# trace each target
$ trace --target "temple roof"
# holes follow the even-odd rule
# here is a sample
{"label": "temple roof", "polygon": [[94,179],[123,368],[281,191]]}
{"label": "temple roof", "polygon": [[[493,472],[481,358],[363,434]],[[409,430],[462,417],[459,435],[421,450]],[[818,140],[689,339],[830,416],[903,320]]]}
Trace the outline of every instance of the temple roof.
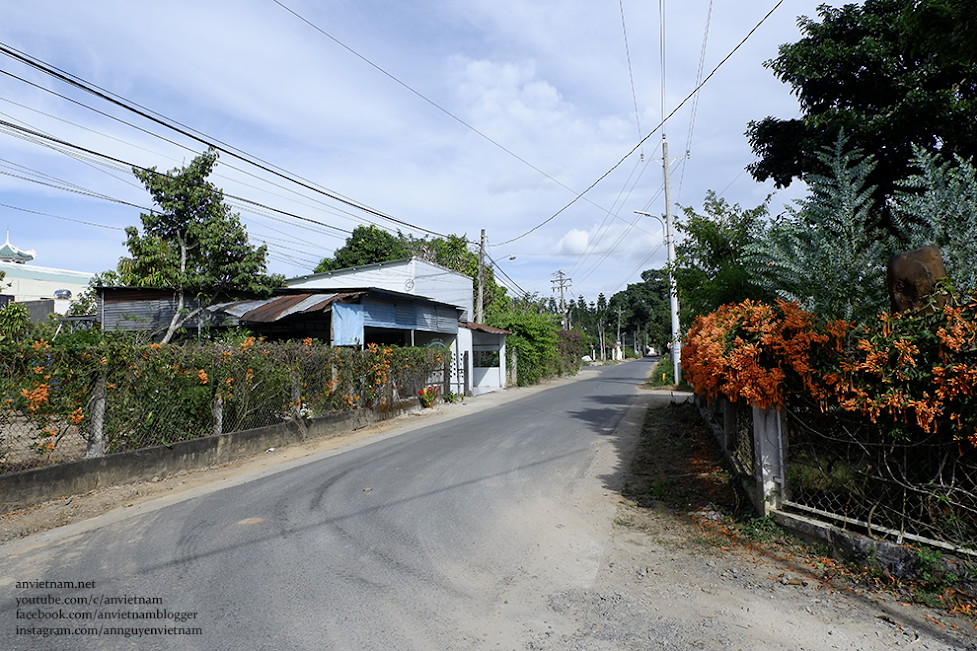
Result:
{"label": "temple roof", "polygon": [[24,251],[11,244],[9,240],[9,229],[6,235],[6,240],[4,244],[0,249],[0,261],[22,263],[33,260],[35,256],[35,250]]}

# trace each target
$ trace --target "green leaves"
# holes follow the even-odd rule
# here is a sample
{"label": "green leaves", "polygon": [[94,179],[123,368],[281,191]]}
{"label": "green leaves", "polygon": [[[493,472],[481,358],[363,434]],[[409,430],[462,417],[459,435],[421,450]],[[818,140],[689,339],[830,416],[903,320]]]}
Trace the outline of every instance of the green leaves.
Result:
{"label": "green leaves", "polygon": [[[950,151],[965,157],[977,155],[977,133],[973,118],[977,113],[977,65],[973,47],[960,45],[973,39],[960,39],[951,48],[941,30],[960,37],[959,26],[945,20],[946,12],[916,16],[917,5],[931,7],[946,4],[945,0],[906,2],[902,0],[870,0],[840,8],[818,7],[819,20],[804,18],[798,22],[804,37],[798,42],[781,46],[778,57],[764,64],[798,96],[802,117],[788,120],[770,117],[750,123],[746,134],[759,160],[748,167],[756,180],[772,179],[778,187],[785,187],[795,179],[805,179],[813,173],[830,175],[818,153],[843,130],[853,145],[876,156],[876,165],[868,178],[883,227],[891,228],[889,206],[883,200],[894,192],[897,182],[911,174],[915,145],[931,152]],[[959,4],[953,11],[970,18],[975,12]]]}
{"label": "green leaves", "polygon": [[712,191],[708,191],[703,206],[703,214],[699,214],[691,207],[683,208],[684,218],[677,221],[676,228],[685,237],[676,247],[676,263],[673,271],[679,291],[682,323],[690,324],[695,316],[707,314],[714,311],[724,304],[740,302],[747,299],[761,299],[768,295],[755,281],[757,271],[751,267],[745,252],[763,236],[770,197],[753,209],[744,209],[737,205],[730,205]]}
{"label": "green leaves", "polygon": [[787,214],[773,223],[763,238],[747,247],[747,253],[756,269],[760,271],[759,282],[765,289],[789,301],[794,301],[826,320],[837,319],[864,321],[871,319],[888,305],[885,278],[886,263],[899,247],[894,238],[875,226],[874,187],[867,182],[875,166],[873,157],[862,157],[859,151],[846,151],[847,139],[840,133],[832,149],[820,152],[819,159],[830,175],[812,174],[808,180],[811,190],[811,196],[797,202],[797,208],[788,209]]}
{"label": "green leaves", "polygon": [[145,170],[133,169],[135,176],[144,183],[160,210],[142,214],[142,235],[134,226],[126,229],[126,244],[131,257],[120,262],[119,273],[124,284],[134,286],[172,288],[177,296],[178,308],[162,341],[168,342],[179,327],[200,311],[183,312],[183,306],[188,298],[199,298],[204,306],[213,303],[221,292],[241,291],[265,297],[283,283],[283,277],[266,275],[266,246],[252,247],[238,216],[224,203],[222,191],[207,180],[217,160],[217,153],[212,149],[194,159],[187,167],[160,174],[155,168]]}

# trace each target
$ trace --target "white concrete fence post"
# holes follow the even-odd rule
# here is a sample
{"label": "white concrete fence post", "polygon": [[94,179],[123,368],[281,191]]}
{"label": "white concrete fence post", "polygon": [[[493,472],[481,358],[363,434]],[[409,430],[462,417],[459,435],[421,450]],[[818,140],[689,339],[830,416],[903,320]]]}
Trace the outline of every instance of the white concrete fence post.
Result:
{"label": "white concrete fence post", "polygon": [[86,458],[95,458],[104,456],[104,423],[106,407],[107,390],[106,383],[106,376],[103,371],[97,377],[94,384],[91,400],[92,405],[86,452]]}
{"label": "white concrete fence post", "polygon": [[783,418],[782,411],[778,409],[765,409],[753,407],[754,438],[754,463],[761,516],[764,517],[781,507],[786,479]]}

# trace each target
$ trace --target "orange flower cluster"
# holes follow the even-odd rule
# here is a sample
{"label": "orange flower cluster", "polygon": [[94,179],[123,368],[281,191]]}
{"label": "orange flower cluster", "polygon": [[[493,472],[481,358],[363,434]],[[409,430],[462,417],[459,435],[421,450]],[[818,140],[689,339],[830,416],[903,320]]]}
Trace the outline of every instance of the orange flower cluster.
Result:
{"label": "orange flower cluster", "polygon": [[773,306],[749,301],[734,305],[726,305],[710,315],[698,317],[688,335],[682,357],[683,374],[696,391],[710,398],[722,394],[734,401],[744,397],[750,404],[766,408],[779,406],[784,403],[785,380],[791,375],[799,380],[800,385],[822,400],[829,393],[812,366],[812,349],[820,347],[834,339],[834,349],[841,346],[839,337],[846,331],[847,324],[833,323],[828,332],[816,332],[812,326],[812,315],[803,311],[796,304],[780,301]]}
{"label": "orange flower cluster", "polygon": [[689,332],[681,361],[686,378],[699,394],[712,398],[722,394],[734,401],[742,397],[752,405],[765,408],[782,406],[789,391],[805,391],[824,410],[832,406],[863,414],[875,422],[884,417],[894,423],[912,423],[928,434],[937,430],[940,422],[948,424],[959,440],[968,439],[977,447],[977,411],[973,402],[977,391],[977,302],[961,307],[950,305],[935,314],[881,314],[877,325],[857,329],[841,320],[818,327],[812,315],[795,304],[779,301],[773,306],[748,301],[723,307],[714,313],[698,318]]}
{"label": "orange flower cluster", "polygon": [[40,384],[32,389],[21,389],[20,394],[26,399],[28,411],[33,414],[38,411],[42,405],[46,403],[48,399],[51,387],[47,384]]}

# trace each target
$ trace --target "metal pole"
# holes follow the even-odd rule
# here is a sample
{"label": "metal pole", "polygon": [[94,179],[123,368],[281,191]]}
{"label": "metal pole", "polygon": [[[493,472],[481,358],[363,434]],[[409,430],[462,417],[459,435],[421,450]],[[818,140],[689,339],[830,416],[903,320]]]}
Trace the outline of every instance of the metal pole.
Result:
{"label": "metal pole", "polygon": [[478,290],[475,323],[483,323],[483,295],[484,273],[485,232],[485,229],[481,229],[480,247],[478,259]]}

